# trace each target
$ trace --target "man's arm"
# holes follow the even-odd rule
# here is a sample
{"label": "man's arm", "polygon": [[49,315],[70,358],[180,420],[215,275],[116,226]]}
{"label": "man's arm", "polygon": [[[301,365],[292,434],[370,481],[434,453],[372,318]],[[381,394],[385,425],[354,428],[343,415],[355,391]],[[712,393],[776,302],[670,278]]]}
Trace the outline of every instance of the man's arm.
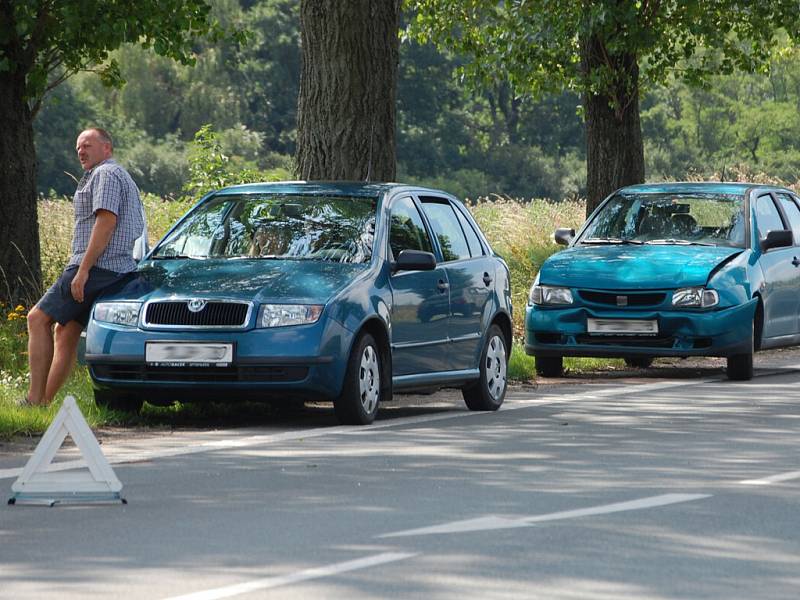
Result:
{"label": "man's arm", "polygon": [[113,212],[103,209],[98,209],[95,214],[95,222],[93,226],[88,245],[76,274],[71,283],[71,293],[76,302],[83,302],[85,284],[88,278],[90,268],[94,265],[109,243],[117,223],[117,217]]}

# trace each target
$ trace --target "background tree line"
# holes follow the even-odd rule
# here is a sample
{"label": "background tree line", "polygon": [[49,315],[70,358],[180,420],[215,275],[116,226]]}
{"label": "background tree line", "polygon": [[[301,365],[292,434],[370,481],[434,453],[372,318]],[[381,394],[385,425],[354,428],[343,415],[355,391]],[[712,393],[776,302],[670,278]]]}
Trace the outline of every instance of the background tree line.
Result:
{"label": "background tree line", "polygon": [[36,194],[71,193],[76,173],[71,148],[76,132],[90,124],[106,127],[116,135],[118,154],[145,190],[162,195],[191,194],[227,182],[288,177],[402,179],[439,186],[470,198],[493,193],[527,198],[585,196],[588,211],[614,188],[645,180],[746,170],[792,181],[795,176],[796,41],[800,39],[800,4],[783,0],[746,1],[576,0],[354,0],[209,0],[144,0],[135,6],[124,0],[0,0],[0,239],[0,272],[4,299],[31,298],[41,289]]}
{"label": "background tree line", "polygon": [[[39,194],[72,194],[78,173],[73,148],[76,132],[91,122],[106,126],[114,133],[120,160],[129,167],[143,190],[163,196],[179,195],[190,177],[189,158],[195,133],[208,123],[213,126],[224,154],[235,166],[290,176],[295,151],[297,106],[300,72],[300,5],[294,0],[213,0],[213,14],[224,25],[247,29],[249,41],[195,42],[196,66],[183,65],[137,46],[125,46],[114,53],[126,85],[119,89],[108,89],[92,73],[77,74],[48,96],[35,123]],[[557,199],[586,194],[584,126],[580,115],[581,99],[569,91],[537,98],[515,91],[511,82],[500,77],[477,93],[469,90],[455,72],[465,59],[404,37],[400,45],[397,128],[398,180],[433,184],[470,198],[494,194],[525,198],[542,197]],[[740,74],[712,77],[704,87],[691,87],[679,80],[650,90],[642,97],[641,114],[647,179],[682,179],[688,176],[711,176],[739,169],[793,182],[800,178],[800,53],[785,49],[774,56],[769,74]]]}

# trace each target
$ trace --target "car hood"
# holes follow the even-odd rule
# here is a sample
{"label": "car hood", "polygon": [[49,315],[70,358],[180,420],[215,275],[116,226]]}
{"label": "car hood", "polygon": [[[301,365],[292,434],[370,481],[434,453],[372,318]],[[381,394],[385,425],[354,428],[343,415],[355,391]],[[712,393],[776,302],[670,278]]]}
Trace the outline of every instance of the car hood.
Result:
{"label": "car hood", "polygon": [[540,271],[540,284],[599,289],[646,289],[673,288],[705,285],[712,270],[728,258],[743,251],[739,248],[702,246],[658,245],[609,245],[605,246],[576,246],[557,253],[546,260]]}
{"label": "car hood", "polygon": [[131,299],[154,300],[172,297],[193,297],[253,300],[257,302],[284,301],[311,303],[324,303],[368,266],[360,263],[355,265],[311,260],[255,260],[177,259],[173,260],[151,260],[140,266],[137,276],[118,296]]}

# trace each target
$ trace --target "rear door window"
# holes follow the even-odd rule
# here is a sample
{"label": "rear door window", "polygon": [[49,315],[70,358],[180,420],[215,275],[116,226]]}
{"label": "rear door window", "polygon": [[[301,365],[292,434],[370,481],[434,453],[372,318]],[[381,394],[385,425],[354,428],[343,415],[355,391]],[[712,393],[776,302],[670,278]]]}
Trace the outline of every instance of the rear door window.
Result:
{"label": "rear door window", "polygon": [[779,194],[777,195],[785,214],[789,220],[793,233],[795,245],[800,245],[800,210],[795,199],[787,194]]}
{"label": "rear door window", "polygon": [[445,262],[469,258],[471,254],[467,240],[454,210],[448,201],[435,198],[421,198],[423,209],[439,242]]}

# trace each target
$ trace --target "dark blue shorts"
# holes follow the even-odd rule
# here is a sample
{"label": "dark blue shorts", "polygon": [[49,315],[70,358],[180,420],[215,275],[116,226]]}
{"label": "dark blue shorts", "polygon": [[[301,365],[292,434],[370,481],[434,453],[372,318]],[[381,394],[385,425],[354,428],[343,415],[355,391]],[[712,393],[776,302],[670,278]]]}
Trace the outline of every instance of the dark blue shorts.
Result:
{"label": "dark blue shorts", "polygon": [[48,290],[36,305],[41,310],[61,325],[65,325],[71,321],[77,321],[85,327],[88,322],[92,306],[96,298],[103,292],[115,287],[128,279],[130,273],[119,273],[96,267],[91,267],[84,291],[84,301],[79,303],[74,300],[71,291],[71,283],[78,270],[78,266],[74,265],[66,268],[60,277]]}

